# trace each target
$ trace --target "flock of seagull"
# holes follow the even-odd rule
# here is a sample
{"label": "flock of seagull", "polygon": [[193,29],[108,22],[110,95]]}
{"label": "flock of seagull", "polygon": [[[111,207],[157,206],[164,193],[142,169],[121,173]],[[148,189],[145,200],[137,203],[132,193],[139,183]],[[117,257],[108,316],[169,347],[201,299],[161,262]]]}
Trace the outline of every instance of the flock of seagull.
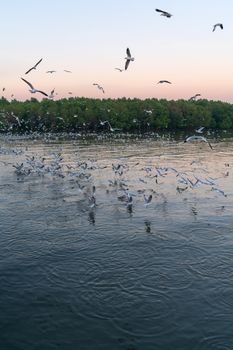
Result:
{"label": "flock of seagull", "polygon": [[[26,78],[21,77],[21,79],[29,88],[30,93],[34,94],[39,93],[48,98],[52,100],[55,96],[55,87],[49,94],[35,87],[32,83],[25,79]],[[135,58],[133,57],[129,48],[127,48],[126,51],[125,64],[124,69],[117,67],[114,69],[122,73],[128,69],[131,62],[134,62]],[[212,145],[209,142],[204,136],[197,135],[193,135],[186,138],[183,142],[190,142],[195,141],[204,142],[208,144],[211,149],[213,149]],[[157,8],[155,9],[160,15],[170,19],[173,15],[166,11]],[[27,75],[34,70],[36,70],[42,61],[42,57],[38,62],[27,70],[26,69],[25,75]],[[105,90],[103,86],[96,82],[92,84],[105,95]],[[112,128],[111,123],[110,125],[109,121],[100,122],[101,125],[108,125],[110,131],[113,132],[117,130],[117,129]],[[217,23],[213,25],[213,32],[218,28],[223,29],[223,23]],[[162,79],[157,82],[157,84],[172,84],[172,82],[166,79]],[[190,97],[189,101],[194,101],[202,95],[198,93]],[[52,74],[56,73],[56,70],[49,70],[45,73]],[[200,126],[198,133],[202,133],[204,128]],[[72,73],[70,70],[64,69],[64,72],[68,73]],[[72,95],[72,92],[67,93]],[[3,92],[5,89],[3,87]]]}

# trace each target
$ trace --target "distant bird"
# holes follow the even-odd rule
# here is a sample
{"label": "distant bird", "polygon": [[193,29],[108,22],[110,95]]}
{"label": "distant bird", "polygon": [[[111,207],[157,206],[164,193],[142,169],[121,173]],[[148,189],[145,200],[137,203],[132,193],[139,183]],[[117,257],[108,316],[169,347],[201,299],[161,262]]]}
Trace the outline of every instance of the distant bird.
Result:
{"label": "distant bird", "polygon": [[135,58],[131,57],[131,53],[129,48],[128,47],[126,51],[127,57],[124,59],[126,59],[125,68],[126,71],[129,65],[130,61],[134,61],[134,59]]}
{"label": "distant bird", "polygon": [[190,100],[188,101],[192,101],[196,99],[196,98],[201,96],[201,94],[197,93],[199,94],[196,94],[188,99]]}
{"label": "distant bird", "polygon": [[50,70],[45,73],[50,73],[51,74],[57,72],[54,70]]}
{"label": "distant bird", "polygon": [[205,137],[201,136],[194,135],[189,137],[188,137],[183,141],[186,142],[198,141],[207,143],[212,150],[213,148],[209,142]]}
{"label": "distant bird", "polygon": [[34,93],[38,92],[48,97],[48,95],[44,92],[33,87],[33,85],[29,82],[23,78],[21,78],[31,89],[28,90],[32,93]]}
{"label": "distant bird", "polygon": [[3,93],[5,91],[5,87],[3,87],[2,89]]}
{"label": "distant bird", "polygon": [[123,72],[124,70],[125,69],[116,68],[114,69],[120,71],[118,72]]}
{"label": "distant bird", "polygon": [[72,72],[68,70],[64,70],[64,72],[68,73],[72,73]]}
{"label": "distant bird", "polygon": [[213,30],[212,31],[214,32],[218,26],[219,27],[223,30],[223,24],[222,23],[218,23],[213,26]]}
{"label": "distant bird", "polygon": [[42,60],[42,57],[36,64],[27,71],[24,73],[27,74],[31,71],[34,70],[36,70],[37,67]]}
{"label": "distant bird", "polygon": [[72,93],[73,92],[69,91],[68,94],[72,95]]}
{"label": "distant bird", "polygon": [[204,127],[200,127],[194,131],[198,133],[203,133],[203,130],[206,128]]}
{"label": "distant bird", "polygon": [[159,9],[155,9],[155,11],[161,13],[161,16],[164,16],[168,18],[172,17],[172,14],[169,13],[165,11]]}
{"label": "distant bird", "polygon": [[144,202],[145,200],[144,206],[146,206],[146,207],[151,204],[152,199],[152,195],[149,195],[147,198],[145,194],[144,193]]}
{"label": "distant bird", "polygon": [[156,84],[164,84],[162,83],[172,84],[170,81],[166,80],[161,80]]}
{"label": "distant bird", "polygon": [[103,92],[104,94],[105,92],[102,86],[101,86],[97,83],[93,83],[94,86],[98,86],[96,87]]}
{"label": "distant bird", "polygon": [[55,87],[50,93],[50,95],[48,97],[51,99],[55,98],[54,97]]}

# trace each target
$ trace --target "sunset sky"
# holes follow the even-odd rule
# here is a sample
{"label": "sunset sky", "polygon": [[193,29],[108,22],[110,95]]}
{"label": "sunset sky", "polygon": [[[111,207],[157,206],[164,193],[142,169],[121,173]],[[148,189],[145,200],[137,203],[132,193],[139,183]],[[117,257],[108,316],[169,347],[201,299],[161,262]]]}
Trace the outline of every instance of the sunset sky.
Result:
{"label": "sunset sky", "polygon": [[[39,94],[31,95],[26,85],[19,77],[24,77],[36,87],[48,93],[54,88],[58,94],[55,98],[70,97],[69,92],[74,96],[116,98],[121,97],[185,99],[197,93],[201,94],[203,98],[233,102],[233,0],[148,0],[144,1],[134,0],[49,0],[32,1],[26,0],[12,0],[1,2],[1,56],[0,72],[1,80],[0,91],[5,87],[4,96],[8,98],[13,94],[18,99],[42,98]],[[113,68],[124,68],[127,46],[136,60],[131,62],[127,71],[120,73]],[[163,9],[173,14],[172,18],[166,18],[155,12],[155,8]],[[35,64],[40,58],[44,58],[37,70],[25,75],[25,71]],[[93,85],[94,82],[100,83],[106,91],[105,95]],[[160,79],[170,80],[172,85],[156,85]],[[224,31],[218,28],[212,33],[214,23],[223,23]],[[57,70],[53,75],[46,74],[46,70]],[[73,74],[65,73],[64,69],[71,70]]]}

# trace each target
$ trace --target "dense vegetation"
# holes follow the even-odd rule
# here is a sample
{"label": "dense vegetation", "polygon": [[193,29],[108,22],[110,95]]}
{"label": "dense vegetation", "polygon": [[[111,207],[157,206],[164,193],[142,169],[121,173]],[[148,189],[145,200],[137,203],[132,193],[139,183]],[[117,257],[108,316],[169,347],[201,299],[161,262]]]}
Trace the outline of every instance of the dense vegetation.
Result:
{"label": "dense vegetation", "polygon": [[[144,132],[162,130],[192,130],[197,127],[203,126],[210,129],[233,129],[233,105],[231,104],[218,101],[210,101],[206,100],[190,101],[184,100],[170,101],[163,99],[147,99],[143,100],[137,99],[105,99],[75,98],[63,99],[55,101],[47,99],[44,99],[40,102],[33,98],[29,100],[22,102],[15,100],[9,101],[2,97],[0,100],[0,132],[29,132],[33,131],[46,132],[68,132],[93,131],[98,132],[115,130],[119,129],[124,132]],[[110,123],[100,123],[107,120]]]}

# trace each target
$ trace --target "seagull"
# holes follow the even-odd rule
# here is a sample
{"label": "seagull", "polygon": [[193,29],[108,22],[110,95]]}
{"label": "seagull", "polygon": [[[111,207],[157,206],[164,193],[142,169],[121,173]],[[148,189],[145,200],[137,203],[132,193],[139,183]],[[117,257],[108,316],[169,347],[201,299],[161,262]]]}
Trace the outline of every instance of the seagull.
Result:
{"label": "seagull", "polygon": [[199,128],[194,131],[198,133],[203,133],[203,131],[205,127],[199,127]]}
{"label": "seagull", "polygon": [[127,57],[124,59],[126,59],[125,68],[126,71],[129,65],[130,61],[134,61],[134,59],[135,58],[131,57],[131,53],[129,48],[128,47],[126,51]]}
{"label": "seagull", "polygon": [[54,70],[50,70],[45,73],[50,73],[51,74],[57,72]]}
{"label": "seagull", "polygon": [[145,200],[144,206],[146,207],[151,204],[152,199],[152,195],[149,195],[147,198],[145,194],[144,193],[144,202]]}
{"label": "seagull", "polygon": [[168,18],[172,17],[172,14],[169,13],[165,11],[158,9],[156,9],[154,10],[162,14],[160,15],[163,16],[164,16]]}
{"label": "seagull", "polygon": [[55,98],[54,97],[55,87],[50,93],[50,95],[48,97],[51,99]]}
{"label": "seagull", "polygon": [[201,96],[201,94],[197,93],[199,94],[196,94],[188,99],[190,100],[188,101],[192,101],[196,99],[196,98]]}
{"label": "seagull", "polygon": [[213,148],[209,142],[205,137],[201,136],[194,135],[189,137],[188,137],[183,141],[185,142],[198,141],[207,143],[212,150]]}
{"label": "seagull", "polygon": [[218,23],[213,26],[213,31],[212,29],[213,33],[217,27],[220,27],[223,31],[223,24],[222,23]]}
{"label": "seagull", "polygon": [[172,84],[170,81],[166,80],[161,80],[156,84],[164,84],[162,83]]}
{"label": "seagull", "polygon": [[28,85],[30,86],[28,87],[32,88],[28,90],[32,93],[34,93],[38,92],[46,96],[48,96],[46,93],[33,87],[33,85],[29,82],[23,78],[20,78]]}
{"label": "seagull", "polygon": [[31,71],[36,69],[36,68],[42,60],[42,57],[34,66],[24,73],[27,74]]}
{"label": "seagull", "polygon": [[102,86],[101,86],[97,83],[93,83],[94,86],[98,86],[96,87],[103,92],[104,94],[105,92]]}
{"label": "seagull", "polygon": [[125,69],[116,68],[114,69],[120,71],[118,72],[123,72],[124,70]]}
{"label": "seagull", "polygon": [[72,72],[68,70],[64,70],[64,72],[68,73],[72,73]]}

